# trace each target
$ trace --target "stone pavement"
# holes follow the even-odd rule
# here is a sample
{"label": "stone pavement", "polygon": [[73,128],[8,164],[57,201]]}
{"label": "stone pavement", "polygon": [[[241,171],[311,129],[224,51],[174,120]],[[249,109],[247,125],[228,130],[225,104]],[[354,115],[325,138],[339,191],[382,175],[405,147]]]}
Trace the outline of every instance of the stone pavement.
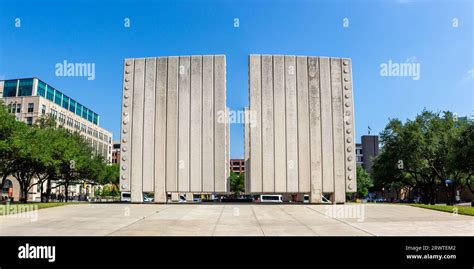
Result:
{"label": "stone pavement", "polygon": [[0,216],[0,236],[20,235],[19,236],[200,236],[443,236],[474,236],[474,217],[453,214],[403,205],[379,204],[318,205],[300,204],[75,204],[71,205],[38,210],[35,218],[19,215]]}

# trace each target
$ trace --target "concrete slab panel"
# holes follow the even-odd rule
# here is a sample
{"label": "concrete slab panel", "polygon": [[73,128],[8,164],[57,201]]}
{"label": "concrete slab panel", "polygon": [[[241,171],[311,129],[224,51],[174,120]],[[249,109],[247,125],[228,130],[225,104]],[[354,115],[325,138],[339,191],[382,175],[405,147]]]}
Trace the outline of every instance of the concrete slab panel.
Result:
{"label": "concrete slab panel", "polygon": [[322,156],[321,147],[321,126],[320,85],[319,58],[315,57],[308,57],[309,103],[310,138],[311,182],[310,203],[321,203],[322,187],[322,167],[321,160]]}
{"label": "concrete slab panel", "polygon": [[228,179],[227,168],[230,165],[227,159],[226,144],[226,130],[228,125],[226,101],[226,65],[225,56],[221,55],[216,55],[214,58],[214,75],[215,73],[214,82],[214,118],[215,122],[214,129],[214,137],[215,141],[214,146],[214,155],[215,159],[214,170],[215,192],[226,192],[227,188],[227,177]]}
{"label": "concrete slab panel", "polygon": [[154,185],[155,151],[155,143],[154,145],[155,137],[154,133],[155,129],[154,125],[155,123],[155,94],[156,58],[149,58],[145,60],[145,86],[143,115],[144,121],[143,137],[143,161],[142,165],[143,175],[143,192],[154,192]]}
{"label": "concrete slab panel", "polygon": [[202,147],[202,71],[202,56],[191,56],[191,115],[190,122],[191,120],[190,141],[190,174],[191,182],[190,191],[200,193],[202,189]]}
{"label": "concrete slab panel", "polygon": [[125,192],[126,191],[130,191],[131,163],[131,143],[132,123],[133,125],[132,116],[133,95],[133,91],[134,65],[134,59],[126,59],[124,63],[123,96],[122,97],[122,121],[120,137],[121,137],[121,154],[120,167],[121,165],[120,174],[120,190]]}
{"label": "concrete slab panel", "polygon": [[273,86],[274,108],[274,130],[275,134],[274,139],[274,152],[275,174],[274,172],[275,180],[275,192],[287,192],[286,179],[287,172],[286,170],[287,166],[286,159],[286,118],[285,111],[286,105],[285,98],[285,73],[284,56],[276,55],[273,58]]}
{"label": "concrete slab panel", "polygon": [[179,93],[178,104],[179,109],[178,110],[178,191],[183,192],[189,191],[190,187],[190,114],[190,57],[186,56],[179,57],[178,79],[178,89]]}
{"label": "concrete slab panel", "polygon": [[262,135],[262,192],[275,192],[275,171],[274,162],[275,158],[274,151],[274,117],[273,108],[274,104],[273,95],[273,57],[270,55],[261,55],[261,86],[262,96],[261,103],[262,109],[261,113]]}
{"label": "concrete slab panel", "polygon": [[344,124],[350,123],[350,121],[344,121],[343,116],[342,84],[341,60],[333,57],[330,61],[331,70],[332,106],[333,120],[332,124],[333,132],[333,145],[334,167],[334,202],[339,203],[345,203],[345,181],[344,176],[345,176],[344,143]]}
{"label": "concrete slab panel", "polygon": [[154,198],[156,203],[167,203],[166,186],[166,145],[167,105],[167,79],[168,59],[165,57],[156,58],[156,83],[155,90],[156,88],[155,99],[155,150],[155,164],[154,162],[155,170]]}
{"label": "concrete slab panel", "polygon": [[[133,114],[132,145],[142,145],[143,141],[143,127],[144,121],[143,117],[145,74],[145,59],[135,59],[134,85]],[[132,202],[143,202],[143,172],[142,168],[143,162],[143,147],[139,146],[133,146],[131,154],[131,182]]]}
{"label": "concrete slab panel", "polygon": [[333,135],[332,122],[331,81],[330,58],[320,57],[320,65],[321,105],[322,147],[322,158],[323,192],[334,193],[334,179],[333,160],[334,162],[333,153]]}
{"label": "concrete slab panel", "polygon": [[249,97],[250,101],[250,112],[254,121],[250,126],[250,162],[251,192],[262,192],[262,142],[261,117],[262,113],[261,108],[261,59],[260,55],[249,55],[249,83],[250,93]]}
{"label": "concrete slab panel", "polygon": [[297,96],[296,75],[297,69],[295,56],[285,56],[285,82],[286,104],[286,134],[287,142],[286,140],[287,160],[287,192],[291,192],[295,193],[298,192],[299,184],[299,175],[298,144],[298,114],[297,107],[298,101]]}
{"label": "concrete slab panel", "polygon": [[299,173],[298,192],[310,192],[310,181],[311,173],[310,160],[309,117],[309,106],[308,83],[308,66],[307,57],[303,56],[297,56],[297,66],[296,70],[297,74],[297,98],[298,136],[298,169]]}
{"label": "concrete slab panel", "polygon": [[214,117],[214,56],[203,56],[203,76],[202,81],[203,85],[202,92],[203,103],[202,112],[202,181],[203,191],[207,191],[214,192]]}
{"label": "concrete slab panel", "polygon": [[166,190],[171,192],[174,191],[178,191],[177,170],[178,172],[178,139],[177,135],[178,131],[178,81],[179,57],[169,57],[168,60],[167,105],[166,150]]}

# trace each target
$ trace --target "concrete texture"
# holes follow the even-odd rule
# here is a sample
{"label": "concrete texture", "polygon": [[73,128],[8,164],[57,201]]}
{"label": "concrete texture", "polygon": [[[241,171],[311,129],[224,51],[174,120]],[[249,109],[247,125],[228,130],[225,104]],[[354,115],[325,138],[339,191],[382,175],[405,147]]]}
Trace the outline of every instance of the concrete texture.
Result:
{"label": "concrete texture", "polygon": [[91,235],[108,236],[267,236],[445,236],[474,236],[474,217],[453,214],[403,205],[366,205],[316,205],[300,204],[296,205],[254,204],[127,204],[86,204],[82,205],[71,205],[39,210],[37,220],[8,216],[0,216],[0,236],[16,235],[31,236],[87,236]]}
{"label": "concrete texture", "polygon": [[124,70],[121,143],[122,147],[121,170],[121,191],[132,191],[132,202],[142,202],[142,192],[154,192],[157,203],[165,203],[168,192],[195,193],[227,192],[227,186],[229,151],[229,138],[226,105],[226,69],[225,56],[219,55],[191,56],[125,59]]}
{"label": "concrete texture", "polygon": [[328,193],[334,203],[344,203],[346,192],[356,192],[353,99],[352,92],[351,59],[342,58],[271,55],[249,55],[249,82],[250,112],[254,121],[245,125],[249,147],[245,151],[251,166],[248,172],[250,185],[247,191],[254,193],[310,193],[310,202],[315,203],[320,202],[322,193]]}

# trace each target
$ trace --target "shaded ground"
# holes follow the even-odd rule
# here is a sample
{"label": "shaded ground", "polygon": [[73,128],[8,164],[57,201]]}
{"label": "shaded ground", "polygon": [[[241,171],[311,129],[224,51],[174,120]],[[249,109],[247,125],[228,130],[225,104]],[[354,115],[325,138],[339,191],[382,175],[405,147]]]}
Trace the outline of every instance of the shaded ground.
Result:
{"label": "shaded ground", "polygon": [[92,204],[75,204],[66,206],[50,208],[37,211],[36,217],[23,214],[0,216],[0,235],[78,235],[105,235],[120,236],[124,235],[153,236],[167,235],[185,236],[189,235],[208,236],[239,236],[243,235],[258,236],[293,236],[298,235],[321,236],[390,236],[405,235],[438,236],[442,235],[453,236],[474,236],[474,217],[453,214],[404,205],[378,204],[323,205],[247,204]]}

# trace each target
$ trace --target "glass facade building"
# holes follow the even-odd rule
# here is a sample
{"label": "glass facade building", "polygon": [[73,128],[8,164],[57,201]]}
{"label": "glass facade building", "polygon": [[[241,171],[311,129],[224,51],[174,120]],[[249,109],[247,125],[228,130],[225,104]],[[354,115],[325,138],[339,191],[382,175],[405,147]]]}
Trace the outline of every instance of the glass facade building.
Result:
{"label": "glass facade building", "polygon": [[[93,111],[74,100],[46,83],[36,78],[5,80],[4,84],[3,97],[35,96],[41,96],[70,111],[96,125],[99,125],[99,115]],[[37,79],[37,83],[33,82]]]}

